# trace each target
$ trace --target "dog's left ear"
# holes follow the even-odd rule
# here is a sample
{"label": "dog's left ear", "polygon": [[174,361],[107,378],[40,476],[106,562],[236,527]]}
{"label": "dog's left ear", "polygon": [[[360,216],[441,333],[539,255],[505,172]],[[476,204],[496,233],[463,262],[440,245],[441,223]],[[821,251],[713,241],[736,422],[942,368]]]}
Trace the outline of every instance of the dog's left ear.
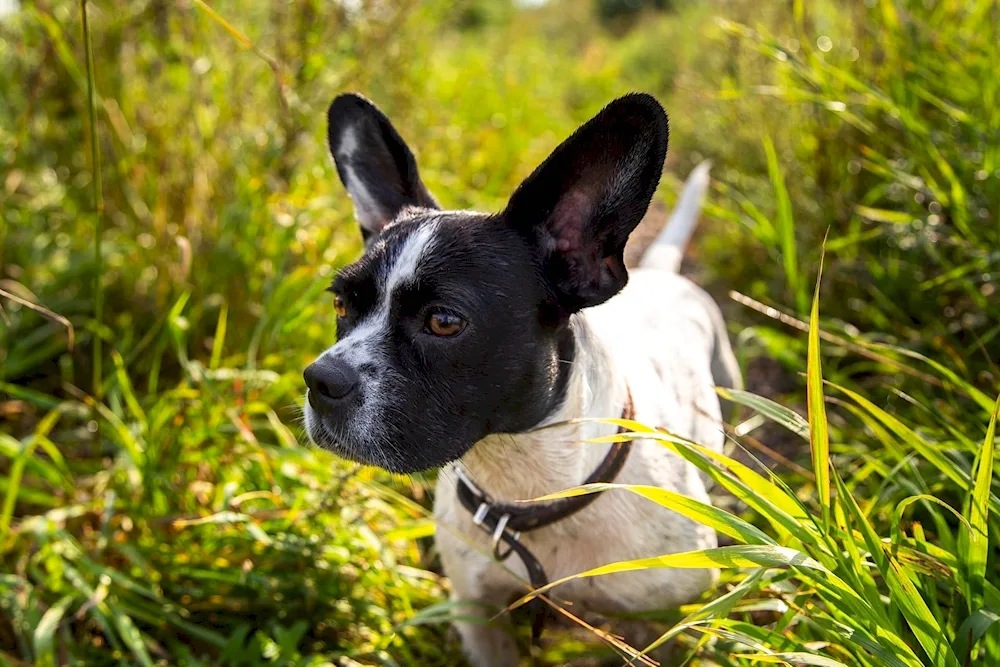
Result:
{"label": "dog's left ear", "polygon": [[545,272],[563,309],[570,313],[605,302],[623,288],[628,279],[623,253],[628,236],[642,219],[659,182],[668,144],[668,120],[662,107],[651,95],[634,93],[613,101],[560,145],[515,191],[504,213],[504,219],[534,243],[543,260]]}
{"label": "dog's left ear", "polygon": [[415,158],[407,145],[384,113],[363,96],[348,92],[335,98],[328,109],[328,141],[340,178],[352,199],[356,215],[367,243],[406,206],[411,205],[438,209],[436,201],[420,179]]}

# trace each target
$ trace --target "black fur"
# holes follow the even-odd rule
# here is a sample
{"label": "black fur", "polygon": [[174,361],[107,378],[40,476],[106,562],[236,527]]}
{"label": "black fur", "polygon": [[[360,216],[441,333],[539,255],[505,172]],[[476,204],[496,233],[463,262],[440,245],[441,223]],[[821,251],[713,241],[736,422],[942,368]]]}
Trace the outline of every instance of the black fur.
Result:
{"label": "black fur", "polygon": [[668,143],[668,121],[662,106],[650,95],[634,93],[615,100],[563,142],[515,191],[504,214],[510,223],[533,240],[544,262],[546,273],[566,310],[572,312],[602,303],[619,292],[628,281],[623,254],[628,237],[644,216],[660,179]]}
{"label": "black fur", "polygon": [[[350,168],[363,182],[378,208],[370,214],[379,221],[371,228],[362,226],[362,233],[366,242],[406,206],[413,205],[428,208],[438,208],[437,203],[420,178],[415,158],[388,118],[372,102],[357,94],[350,93],[337,96],[328,109],[328,144],[342,182],[350,192],[352,185],[347,175]],[[355,130],[359,144],[357,157],[349,158],[341,150],[343,135],[349,129]]]}
{"label": "black fur", "polygon": [[[364,149],[352,156],[351,174],[362,179],[365,190],[383,198],[377,203],[393,216],[371,241],[364,256],[339,274],[330,288],[346,302],[347,314],[337,322],[340,340],[362,325],[384,299],[379,289],[408,238],[423,225],[435,224],[432,249],[421,260],[413,280],[393,291],[389,309],[390,327],[378,344],[377,363],[358,366],[362,388],[334,407],[317,401],[312,439],[345,456],[405,473],[441,466],[462,456],[473,444],[489,434],[521,432],[534,427],[556,411],[564,399],[575,348],[570,319],[573,312],[613,297],[628,281],[622,257],[626,238],[643,216],[659,180],[667,142],[667,119],[658,103],[647,95],[630,95],[614,102],[568,139],[519,187],[501,215],[439,211],[418,177],[412,154],[383,114],[362,98],[341,95],[331,106],[330,143],[343,180],[346,168],[337,159],[337,138],[347,117],[354,127],[366,127]],[[462,317],[468,324],[460,334],[442,339],[424,331],[427,314],[441,308]],[[353,428],[367,400],[383,405],[377,424],[366,430]],[[378,396],[365,395],[365,386],[376,387]],[[337,355],[336,345],[327,355]]]}

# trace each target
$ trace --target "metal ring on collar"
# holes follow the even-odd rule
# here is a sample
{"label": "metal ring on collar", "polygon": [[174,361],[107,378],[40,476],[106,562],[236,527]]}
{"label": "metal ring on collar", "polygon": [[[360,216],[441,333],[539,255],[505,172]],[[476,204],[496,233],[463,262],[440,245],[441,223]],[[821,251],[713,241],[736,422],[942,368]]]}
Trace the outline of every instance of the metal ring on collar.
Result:
{"label": "metal ring on collar", "polygon": [[[513,546],[508,546],[507,551],[502,554],[500,552],[500,544],[505,533],[507,524],[510,518],[510,514],[504,514],[499,520],[492,536],[493,546],[493,556],[498,561],[502,561],[509,557],[513,550]],[[521,533],[517,532],[509,534],[510,539],[515,541],[519,539]]]}

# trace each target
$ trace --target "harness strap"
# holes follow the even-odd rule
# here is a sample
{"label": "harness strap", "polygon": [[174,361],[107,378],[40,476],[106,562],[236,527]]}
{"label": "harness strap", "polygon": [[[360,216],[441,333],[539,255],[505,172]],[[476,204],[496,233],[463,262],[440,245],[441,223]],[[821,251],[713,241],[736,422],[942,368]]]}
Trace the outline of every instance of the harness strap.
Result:
{"label": "harness strap", "polygon": [[[520,540],[521,533],[551,525],[580,511],[596,500],[603,491],[540,503],[493,503],[489,496],[469,479],[461,467],[457,467],[458,479],[456,490],[461,505],[472,514],[474,523],[491,536],[493,543],[493,556],[498,561],[503,561],[513,553],[518,556],[526,568],[532,588],[537,589],[548,584],[549,580],[540,562]],[[588,484],[613,482],[624,465],[631,447],[631,441],[623,440],[611,445],[604,459],[583,483]],[[532,642],[537,645],[541,635],[548,608],[542,600],[536,599],[528,603],[533,609]],[[627,393],[621,419],[631,420],[635,417],[631,394]],[[618,434],[628,431],[623,427],[618,427]],[[507,551],[500,553],[501,544],[506,545]]]}

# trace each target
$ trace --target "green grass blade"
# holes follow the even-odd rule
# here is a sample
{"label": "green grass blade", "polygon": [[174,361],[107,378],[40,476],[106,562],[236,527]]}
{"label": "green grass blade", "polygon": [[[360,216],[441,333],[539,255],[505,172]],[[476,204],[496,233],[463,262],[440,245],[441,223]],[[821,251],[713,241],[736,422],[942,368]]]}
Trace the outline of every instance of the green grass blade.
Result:
{"label": "green grass blade", "polygon": [[[95,71],[91,32],[88,19],[87,0],[80,0],[82,20],[82,29],[84,38],[87,87],[87,105],[91,152],[92,187],[96,220],[94,236],[94,258],[95,262],[94,281],[94,320],[99,327],[103,318],[104,289],[103,285],[104,273],[102,269],[103,257],[102,249],[104,217],[104,207],[101,174],[100,140],[97,130],[97,109],[95,97]],[[102,379],[102,340],[99,332],[93,335],[93,393],[99,400],[103,394]]]}
{"label": "green grass blade", "polygon": [[[623,440],[649,439],[656,440],[679,456],[695,465],[717,484],[761,514],[780,535],[792,535],[804,545],[814,545],[821,551],[824,545],[817,541],[818,533],[810,516],[802,505],[777,484],[770,481],[737,461],[699,445],[665,432],[617,434],[592,440],[592,442],[611,442]],[[720,463],[726,470],[718,468],[712,462]]]}
{"label": "green grass blade", "polygon": [[897,604],[914,635],[931,660],[931,664],[943,667],[959,667],[959,663],[949,644],[939,621],[933,614],[912,580],[910,571],[900,565],[894,557],[885,551],[881,540],[838,474],[834,470],[833,477],[838,489],[838,496],[860,529],[876,566],[888,587],[892,601]]}
{"label": "green grass blade", "polygon": [[972,651],[976,644],[986,633],[990,628],[995,626],[1000,619],[1000,614],[989,609],[983,608],[970,615],[963,623],[956,634],[955,653],[963,659],[967,665],[972,663]]}
{"label": "green grass blade", "polygon": [[758,654],[741,654],[739,657],[759,663],[806,665],[817,667],[847,667],[844,663],[827,657],[812,653],[802,652],[779,652],[781,653]]}
{"label": "green grass blade", "polygon": [[998,411],[1000,411],[1000,397],[998,397],[975,468],[973,488],[967,499],[964,516],[967,521],[960,528],[958,557],[961,566],[959,570],[963,575],[966,600],[970,614],[980,610],[983,602],[983,591],[989,547],[988,526],[990,492],[993,478],[994,462],[994,444]]}
{"label": "green grass blade", "polygon": [[751,408],[771,420],[807,440],[809,439],[809,423],[794,411],[771,400],[747,391],[721,387],[717,387],[716,392],[722,398]]}
{"label": "green grass blade", "polygon": [[115,366],[115,376],[117,380],[117,385],[121,392],[127,406],[135,419],[143,432],[147,427],[147,418],[136,396],[130,379],[125,367],[124,360],[116,349],[112,354],[112,358]]}
{"label": "green grass blade", "polygon": [[131,651],[137,662],[144,667],[153,667],[153,662],[141,634],[128,614],[116,608],[109,605],[112,619],[122,641]]}
{"label": "green grass blade", "polygon": [[32,438],[26,442],[22,444],[19,452],[10,467],[10,471],[6,483],[6,492],[0,512],[0,546],[4,542],[9,530],[15,506],[21,487],[22,478],[26,464],[38,443],[38,439]]}
{"label": "green grass blade", "polygon": [[914,430],[895,417],[891,415],[860,394],[837,384],[828,381],[828,384],[849,397],[913,449],[933,465],[959,487],[966,490],[971,488],[971,481],[967,472],[961,469],[958,465],[932,446]]}
{"label": "green grass blade", "polygon": [[841,532],[844,551],[848,558],[847,562],[842,562],[843,569],[847,571],[857,588],[858,593],[862,595],[880,622],[888,625],[888,616],[886,615],[880,592],[872,575],[870,566],[863,557],[853,536],[853,530],[850,520],[841,503],[834,506],[834,517]]}
{"label": "green grass blade", "polygon": [[61,598],[46,611],[33,634],[33,651],[36,664],[40,667],[54,667],[57,663],[54,644],[54,634],[67,610],[74,600],[73,596],[68,595]]}
{"label": "green grass blade", "polygon": [[652,643],[643,649],[644,654],[649,652],[691,627],[713,617],[725,617],[747,595],[758,587],[759,583],[766,571],[765,569],[757,569],[741,581],[731,590],[708,603],[686,617]]}
{"label": "green grass blade", "polygon": [[958,519],[965,527],[969,527],[970,525],[964,516],[941,499],[929,494],[918,494],[906,498],[897,504],[893,512],[893,520],[891,528],[892,540],[894,547],[902,544],[902,520],[903,514],[908,507],[916,502],[927,502],[934,503],[946,509]]}
{"label": "green grass blade", "polygon": [[806,305],[806,295],[802,288],[797,259],[797,248],[791,203],[774,145],[770,138],[765,135],[763,142],[767,160],[768,172],[777,202],[777,229],[779,238],[784,269],[789,286],[793,293],[799,311],[804,312]]}
{"label": "green grass blade", "polygon": [[616,573],[662,568],[702,569],[707,568],[729,569],[736,568],[767,567],[771,568],[784,567],[810,568],[822,571],[827,571],[821,564],[800,551],[785,547],[769,545],[740,545],[671,554],[608,564],[554,581],[533,591],[512,604],[509,609],[516,608],[554,588],[570,581]]}
{"label": "green grass blade", "polygon": [[747,544],[775,544],[773,539],[754,526],[723,510],[706,503],[701,502],[687,496],[655,486],[596,483],[581,486],[530,500],[525,502],[545,502],[558,499],[617,489],[625,490],[640,496],[709,527],[721,533]]}
{"label": "green grass blade", "polygon": [[824,526],[828,528],[830,524],[830,506],[831,498],[829,448],[829,437],[825,405],[819,341],[819,301],[823,267],[823,259],[821,255],[811,311],[808,336],[807,375],[807,391],[808,413],[813,466],[822,514]]}
{"label": "green grass blade", "polygon": [[228,309],[227,305],[223,304],[220,310],[212,346],[209,368],[213,370],[218,368],[221,361],[226,336]]}
{"label": "green grass blade", "polygon": [[679,455],[697,464],[712,462],[719,464],[729,471],[753,493],[772,504],[790,517],[800,521],[808,520],[809,514],[796,498],[776,483],[766,478],[742,463],[713,450],[663,430],[656,430],[630,422],[619,420],[598,420],[629,428],[639,427],[630,433],[616,434],[591,440],[587,442],[602,443],[615,442],[625,439],[635,440],[646,439],[656,440]]}

